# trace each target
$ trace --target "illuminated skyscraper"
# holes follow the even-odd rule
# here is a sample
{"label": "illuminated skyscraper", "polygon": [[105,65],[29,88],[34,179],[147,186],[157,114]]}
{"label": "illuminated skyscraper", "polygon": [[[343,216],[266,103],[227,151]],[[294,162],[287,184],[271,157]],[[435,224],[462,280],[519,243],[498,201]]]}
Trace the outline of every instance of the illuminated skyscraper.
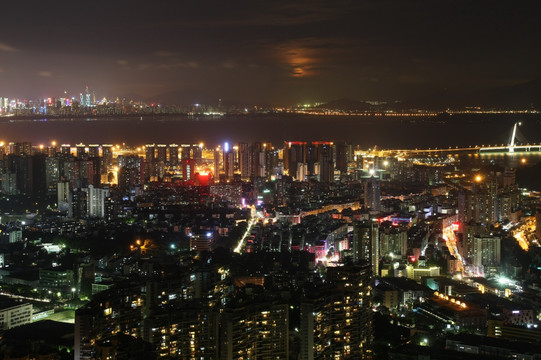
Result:
{"label": "illuminated skyscraper", "polygon": [[234,173],[234,154],[233,150],[227,142],[224,144],[223,153],[223,159],[225,176],[228,178],[232,178]]}
{"label": "illuminated skyscraper", "polygon": [[[15,174],[16,178],[16,185],[18,193],[30,195],[33,194],[34,188],[34,180],[33,171],[34,167],[33,162],[33,157],[26,155],[21,155],[9,154],[6,159],[5,167],[7,171],[6,172]],[[43,182],[45,182],[45,174],[43,174]]]}
{"label": "illuminated skyscraper", "polygon": [[10,145],[10,153],[16,155],[21,155],[19,156],[26,155],[32,155],[33,151],[32,150],[32,144],[29,142],[19,142],[11,144]]}
{"label": "illuminated skyscraper", "polygon": [[178,145],[176,144],[170,144],[169,147],[169,165],[172,166],[177,166],[179,161]]}
{"label": "illuminated skyscraper", "polygon": [[113,164],[113,146],[110,144],[106,144],[102,145],[102,159],[100,169],[101,174],[106,174],[108,170]]}
{"label": "illuminated skyscraper", "polygon": [[252,150],[250,146],[246,143],[240,143],[239,146],[239,165],[241,173],[241,177],[244,179],[250,178],[252,175]]}
{"label": "illuminated skyscraper", "polygon": [[308,293],[307,297],[301,304],[301,315],[300,331],[301,337],[300,360],[331,359],[363,359],[369,357],[371,353],[372,333],[372,288],[371,269],[369,265],[357,265],[332,268],[328,268],[327,287],[317,292]]}
{"label": "illuminated skyscraper", "polygon": [[155,145],[153,144],[147,144],[145,147],[145,160],[147,163],[151,163],[154,161],[155,157]]}
{"label": "illuminated skyscraper", "polygon": [[213,167],[214,169],[214,178],[219,181],[219,177],[221,168],[220,163],[221,165],[221,155],[222,157],[221,149],[222,148],[218,147],[214,150],[213,164],[214,163]]}
{"label": "illuminated skyscraper", "polygon": [[473,256],[472,263],[478,271],[486,276],[495,275],[499,273],[499,268],[501,264],[501,240],[499,236],[475,236],[473,239]]}
{"label": "illuminated skyscraper", "polygon": [[391,222],[387,222],[383,224],[379,232],[380,237],[379,241],[380,247],[380,252],[381,256],[386,256],[390,254],[399,255],[403,256],[407,255],[407,242],[408,238],[407,233],[407,226],[392,226]]}
{"label": "illuminated skyscraper", "polygon": [[295,165],[297,165],[297,168],[294,178],[299,181],[306,181],[308,174],[308,167],[307,163],[303,163],[299,162]]}
{"label": "illuminated skyscraper", "polygon": [[381,210],[380,200],[381,198],[380,183],[379,179],[377,179],[373,176],[367,180],[366,180],[364,188],[364,202],[365,208],[372,210],[379,211]]}
{"label": "illuminated skyscraper", "polygon": [[375,221],[363,221],[354,225],[353,240],[353,259],[354,263],[357,263],[365,261],[371,265],[374,276],[379,276],[379,224]]}
{"label": "illuminated skyscraper", "polygon": [[156,168],[155,164],[156,160],[156,153],[155,148],[156,148],[154,144],[147,144],[145,147],[145,179],[146,181],[152,179],[156,176]]}
{"label": "illuminated skyscraper", "polygon": [[163,310],[154,312],[144,320],[144,326],[143,339],[156,345],[158,356],[168,358],[210,360],[218,358],[218,333],[219,325],[217,313],[202,309],[196,306],[186,305],[171,311],[165,311]]}
{"label": "illuminated skyscraper", "polygon": [[94,188],[92,185],[89,185],[88,188],[81,189],[87,193],[87,211],[89,217],[96,217],[101,218],[105,217],[105,198],[109,196],[109,191],[105,189]]}
{"label": "illuminated skyscraper", "polygon": [[192,146],[192,157],[196,164],[196,165],[201,163],[202,159],[202,156],[203,144],[196,144]]}
{"label": "illuminated skyscraper", "polygon": [[288,172],[290,176],[295,176],[297,169],[297,163],[307,163],[307,142],[285,142],[283,151],[284,165],[284,169]]}
{"label": "illuminated skyscraper", "polygon": [[306,162],[308,163],[308,171],[310,175],[317,175],[319,180],[320,181],[325,182],[334,181],[334,176],[333,143],[325,141],[314,141],[307,146]]}
{"label": "illuminated skyscraper", "polygon": [[144,162],[142,158],[138,156],[134,155],[128,156],[119,156],[118,159],[119,172],[118,175],[118,185],[120,190],[124,193],[132,189],[136,186],[141,186],[144,182]]}
{"label": "illuminated skyscraper", "polygon": [[473,188],[471,201],[472,209],[472,219],[477,222],[487,225],[492,224],[498,221],[498,184],[496,179],[492,176],[476,178],[476,182]]}
{"label": "illuminated skyscraper", "polygon": [[110,166],[112,165],[113,155],[113,145],[111,144],[104,144],[101,146],[102,156],[106,161],[106,165],[108,166]]}
{"label": "illuminated skyscraper", "polygon": [[2,176],[2,191],[7,195],[17,195],[18,193],[17,185],[16,180],[16,174],[8,171],[9,172],[4,172]]}
{"label": "illuminated skyscraper", "polygon": [[84,144],[81,143],[76,145],[76,155],[78,159],[82,159],[86,157],[85,144]]}
{"label": "illuminated skyscraper", "polygon": [[289,359],[289,306],[285,304],[255,303],[226,309],[222,314],[221,335],[221,354],[219,358],[223,360],[244,359]]}
{"label": "illuminated skyscraper", "polygon": [[65,156],[69,156],[71,151],[71,146],[68,144],[62,144],[61,147],[61,154]]}
{"label": "illuminated skyscraper", "polygon": [[57,182],[57,198],[58,210],[61,212],[67,212],[68,217],[73,217],[72,200],[71,187],[69,182]]}
{"label": "illuminated skyscraper", "polygon": [[191,158],[191,146],[187,144],[182,144],[181,147],[181,160],[187,159]]}
{"label": "illuminated skyscraper", "polygon": [[100,148],[98,144],[90,144],[88,147],[88,156],[91,158],[98,158],[99,156],[99,152]]}
{"label": "illuminated skyscraper", "polygon": [[184,159],[183,158],[182,163],[183,180],[187,181],[188,180],[194,180],[195,172],[195,161],[192,159]]}
{"label": "illuminated skyscraper", "polygon": [[157,147],[156,161],[165,165],[167,161],[167,145],[163,144],[158,144]]}
{"label": "illuminated skyscraper", "polygon": [[541,239],[541,210],[539,207],[536,211],[535,218],[536,216],[536,235],[537,239]]}
{"label": "illuminated skyscraper", "polygon": [[347,169],[348,163],[353,161],[353,149],[352,145],[344,142],[337,144],[336,149],[336,169],[342,173],[346,173]]}

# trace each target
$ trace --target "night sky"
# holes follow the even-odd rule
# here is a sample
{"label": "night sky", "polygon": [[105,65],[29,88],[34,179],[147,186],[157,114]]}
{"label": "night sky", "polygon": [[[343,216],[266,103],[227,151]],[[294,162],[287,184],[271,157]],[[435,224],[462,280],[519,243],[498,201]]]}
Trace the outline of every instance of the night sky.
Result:
{"label": "night sky", "polygon": [[61,96],[65,90],[74,97],[88,85],[98,98],[118,96],[153,99],[165,102],[187,103],[200,102],[214,104],[219,97],[225,103],[292,104],[303,102],[324,101],[345,97],[359,100],[402,99],[442,90],[485,89],[527,82],[538,77],[541,60],[541,21],[534,1],[417,1],[311,0],[305,1],[279,0],[253,1],[158,1],[89,0],[84,1],[11,1],[2,3],[0,23],[0,96],[26,98]]}

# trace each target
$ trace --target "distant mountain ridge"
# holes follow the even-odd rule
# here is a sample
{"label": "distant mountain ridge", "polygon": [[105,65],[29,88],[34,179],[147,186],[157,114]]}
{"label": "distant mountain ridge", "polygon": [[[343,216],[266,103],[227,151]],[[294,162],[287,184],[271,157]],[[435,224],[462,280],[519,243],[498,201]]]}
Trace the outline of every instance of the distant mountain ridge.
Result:
{"label": "distant mountain ridge", "polygon": [[417,97],[407,99],[400,101],[372,105],[365,101],[361,101],[344,98],[333,100],[318,106],[317,108],[333,110],[357,111],[402,110],[419,109],[443,111],[447,109],[463,109],[467,107],[478,106],[483,108],[516,110],[517,109],[532,109],[541,110],[541,78],[537,78],[530,81],[514,85],[497,87],[480,91],[467,91],[461,92],[444,90]]}
{"label": "distant mountain ridge", "polygon": [[[339,110],[355,112],[392,110],[396,111],[418,109],[440,111],[451,109],[457,110],[475,106],[479,106],[486,109],[506,109],[511,110],[522,109],[532,109],[541,110],[541,78],[536,78],[527,82],[506,86],[502,86],[481,90],[470,90],[458,91],[442,90],[415,97],[402,99],[398,101],[384,101],[379,103],[343,98],[332,100],[317,106],[318,109]],[[150,103],[159,103],[167,105],[187,105],[193,103],[197,98],[206,99],[213,97],[202,91],[198,97],[193,95],[200,92],[180,91],[173,91],[150,97],[144,97],[137,94],[125,94],[123,98]]]}

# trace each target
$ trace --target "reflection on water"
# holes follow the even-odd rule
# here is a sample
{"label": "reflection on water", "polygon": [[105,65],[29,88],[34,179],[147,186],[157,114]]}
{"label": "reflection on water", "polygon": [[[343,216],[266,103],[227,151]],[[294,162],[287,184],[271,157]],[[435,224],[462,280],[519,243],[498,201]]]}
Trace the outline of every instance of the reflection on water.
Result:
{"label": "reflection on water", "polygon": [[513,126],[516,121],[522,121],[521,131],[525,134],[529,142],[541,142],[541,120],[540,116],[483,116],[451,117],[416,119],[414,123],[410,118],[392,117],[346,116],[317,116],[290,114],[265,115],[189,116],[126,117],[110,118],[72,118],[17,120],[0,118],[0,141],[30,141],[36,144],[49,142],[53,140],[62,143],[126,143],[136,145],[148,143],[198,143],[202,141],[212,146],[226,141],[237,142],[268,141],[279,145],[286,141],[299,140],[303,141],[326,140],[338,142],[345,141],[368,148],[376,145],[380,148],[424,148],[466,146],[507,143]]}
{"label": "reflection on water", "polygon": [[502,153],[480,154],[472,156],[461,156],[459,160],[462,165],[470,167],[492,165],[498,165],[504,167],[518,168],[524,166],[533,165],[541,162],[541,153],[537,152],[530,152],[528,153]]}

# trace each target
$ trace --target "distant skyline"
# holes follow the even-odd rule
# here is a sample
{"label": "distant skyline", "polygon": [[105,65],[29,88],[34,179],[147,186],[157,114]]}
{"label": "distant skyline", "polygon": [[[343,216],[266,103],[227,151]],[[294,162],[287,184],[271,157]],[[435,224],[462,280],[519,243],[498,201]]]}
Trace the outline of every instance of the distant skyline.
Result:
{"label": "distant skyline", "polygon": [[241,103],[290,105],[305,102],[325,101],[346,97],[359,100],[380,99],[408,99],[444,91],[467,92],[521,84],[539,77],[541,26],[533,1],[512,2],[466,1],[366,1],[362,0],[310,1],[157,1],[117,1],[70,2],[61,0],[52,3],[29,1],[2,3],[2,20],[0,24],[0,96],[36,98],[59,96],[65,91],[74,96],[88,85],[99,97],[123,96],[180,104],[199,102],[213,104],[221,98],[224,104]]}

